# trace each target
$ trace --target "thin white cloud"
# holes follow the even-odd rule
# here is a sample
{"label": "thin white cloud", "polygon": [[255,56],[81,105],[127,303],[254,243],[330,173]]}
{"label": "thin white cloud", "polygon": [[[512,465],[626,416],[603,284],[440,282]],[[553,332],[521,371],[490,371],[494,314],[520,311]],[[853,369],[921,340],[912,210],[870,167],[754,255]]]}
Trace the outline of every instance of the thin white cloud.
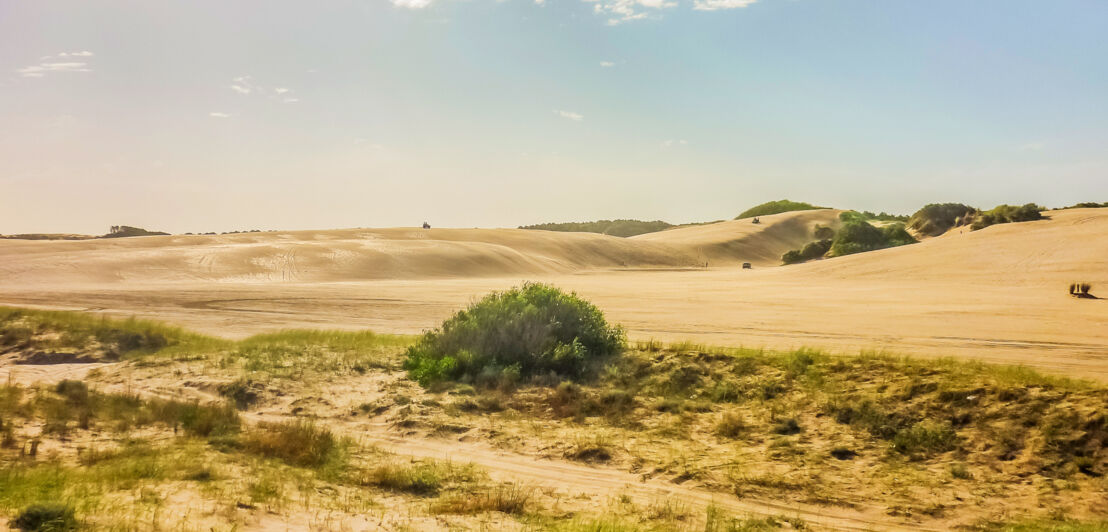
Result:
{"label": "thin white cloud", "polygon": [[229,114],[221,112],[211,112],[210,111],[209,116],[215,118],[229,118],[230,116]]}
{"label": "thin white cloud", "polygon": [[610,61],[600,61],[599,65],[604,68],[610,68],[615,66],[615,63]]}
{"label": "thin white cloud", "polygon": [[40,63],[15,70],[21,77],[32,78],[41,78],[51,73],[68,72],[93,72],[87,61],[75,61],[70,58],[78,57],[83,58],[95,55],[88,51],[78,51],[76,52],[61,52],[57,54],[39,57]]}
{"label": "thin white cloud", "polygon": [[744,8],[757,2],[757,0],[694,0],[694,5],[693,10],[710,11],[728,9]]}
{"label": "thin white cloud", "polygon": [[431,0],[391,0],[394,6],[410,9],[423,9],[429,7],[431,3]]}
{"label": "thin white cloud", "polygon": [[540,5],[540,6],[545,4],[545,0],[534,0],[534,2],[536,5]]}
{"label": "thin white cloud", "polygon": [[677,7],[676,1],[670,0],[583,0],[594,4],[594,12],[600,15],[609,17],[607,21],[607,25],[616,25],[630,21],[644,19],[658,14],[663,9]]}
{"label": "thin white cloud", "polygon": [[584,116],[578,113],[564,110],[554,110],[553,112],[557,115],[563,118],[574,121],[583,121]]}
{"label": "thin white cloud", "polygon": [[234,78],[232,84],[228,86],[231,90],[241,95],[254,95],[285,103],[294,103],[299,101],[299,98],[293,97],[293,89],[286,87],[279,87],[269,88],[256,82],[252,76],[245,75]]}
{"label": "thin white cloud", "polygon": [[42,77],[49,73],[62,72],[91,72],[92,70],[88,68],[88,64],[83,62],[45,62],[37,65],[28,66],[17,70],[20,75],[24,77]]}
{"label": "thin white cloud", "polygon": [[662,147],[667,148],[671,148],[675,146],[683,146],[688,144],[687,140],[681,139],[667,139],[661,143]]}

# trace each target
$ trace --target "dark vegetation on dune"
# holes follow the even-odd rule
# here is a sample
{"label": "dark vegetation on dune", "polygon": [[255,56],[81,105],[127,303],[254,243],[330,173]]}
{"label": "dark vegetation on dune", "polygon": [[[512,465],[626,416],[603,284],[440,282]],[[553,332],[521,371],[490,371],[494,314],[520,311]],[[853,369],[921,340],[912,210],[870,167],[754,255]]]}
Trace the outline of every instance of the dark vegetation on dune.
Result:
{"label": "dark vegetation on dune", "polygon": [[448,319],[437,329],[423,335],[418,342],[407,350],[405,366],[412,378],[426,385],[443,380],[458,380],[487,386],[514,382],[523,377],[551,376],[574,379],[581,378],[595,362],[618,353],[626,343],[622,329],[608,324],[599,308],[575,295],[544,284],[527,283],[504,292],[494,292]]}
{"label": "dark vegetation on dune", "polygon": [[1043,218],[1041,212],[1046,208],[1032,203],[1019,206],[1003,204],[986,211],[958,203],[928,204],[911,216],[907,227],[925,236],[938,236],[953,228],[969,226],[973,230],[979,230],[992,225],[1039,220]]}
{"label": "dark vegetation on dune", "polygon": [[817,206],[803,202],[797,202],[785,199],[783,200],[770,201],[750,208],[738,215],[735,219],[742,219],[760,216],[765,216],[795,211],[812,210],[822,209],[827,208]]}
{"label": "dark vegetation on dune", "polygon": [[615,220],[603,220],[587,222],[548,223],[523,226],[519,229],[570,232],[589,232],[621,237],[627,237],[661,231],[675,226],[661,220],[649,221],[644,221],[628,219],[619,219]]}
{"label": "dark vegetation on dune", "polygon": [[1021,206],[1000,205],[988,211],[980,212],[975,216],[971,226],[972,230],[978,230],[995,224],[1012,223],[1039,220],[1043,218],[1041,212],[1044,208],[1032,203]]}
{"label": "dark vegetation on dune", "polygon": [[869,222],[871,218],[866,214],[853,211],[846,211],[840,214],[841,225],[837,231],[825,226],[817,226],[813,233],[814,240],[800,249],[787,252],[782,256],[782,263],[793,264],[825,257],[835,257],[915,243],[916,239],[908,233],[903,222],[895,221],[878,227]]}
{"label": "dark vegetation on dune", "polygon": [[162,236],[169,235],[169,233],[157,231],[151,231],[141,228],[122,225],[120,226],[112,226],[111,230],[112,231],[98,238],[120,238],[142,236]]}
{"label": "dark vegetation on dune", "polygon": [[939,236],[953,227],[965,225],[970,217],[978,211],[974,208],[960,203],[945,203],[941,204],[928,204],[912,215],[907,224],[908,228],[927,236]]}
{"label": "dark vegetation on dune", "polygon": [[1091,208],[1108,208],[1108,202],[1099,203],[1095,202],[1080,202],[1074,205],[1059,208],[1062,210],[1070,209]]}

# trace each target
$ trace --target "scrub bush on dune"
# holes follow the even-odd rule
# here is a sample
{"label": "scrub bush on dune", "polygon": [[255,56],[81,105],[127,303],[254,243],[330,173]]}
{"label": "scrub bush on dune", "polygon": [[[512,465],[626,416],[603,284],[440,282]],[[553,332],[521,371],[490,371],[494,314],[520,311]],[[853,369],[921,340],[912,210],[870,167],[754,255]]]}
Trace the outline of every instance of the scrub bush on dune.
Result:
{"label": "scrub bush on dune", "polygon": [[600,309],[575,295],[544,284],[526,283],[518,288],[491,294],[445,321],[439,329],[427,333],[407,351],[405,366],[411,377],[424,385],[443,380],[459,380],[487,385],[509,383],[521,377],[550,374],[572,379],[584,376],[592,361],[618,353],[625,346],[625,337],[621,328],[608,325]]}

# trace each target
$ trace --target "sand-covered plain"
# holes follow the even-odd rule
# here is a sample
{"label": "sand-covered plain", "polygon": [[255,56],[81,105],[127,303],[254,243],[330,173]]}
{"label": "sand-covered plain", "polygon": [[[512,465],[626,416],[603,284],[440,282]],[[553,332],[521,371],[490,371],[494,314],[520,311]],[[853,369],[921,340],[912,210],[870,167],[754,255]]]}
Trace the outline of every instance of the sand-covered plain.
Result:
{"label": "sand-covered plain", "polygon": [[846,354],[868,349],[923,356],[954,357],[1028,365],[1051,372],[1108,381],[1108,299],[1075,299],[1066,292],[1070,281],[1092,282],[1093,293],[1108,297],[1108,208],[1048,211],[1046,220],[994,226],[975,232],[956,232],[909,246],[785,267],[776,266],[780,255],[809,241],[815,225],[835,225],[838,211],[820,210],[761,217],[761,225],[742,220],[681,228],[627,239],[591,234],[495,229],[355,229],[68,241],[0,240],[0,300],[1,304],[78,309],[159,319],[231,338],[288,327],[367,328],[382,332],[416,333],[431,327],[482,294],[530,280],[548,282],[580,292],[628,329],[631,338],[768,348],[815,347]]}

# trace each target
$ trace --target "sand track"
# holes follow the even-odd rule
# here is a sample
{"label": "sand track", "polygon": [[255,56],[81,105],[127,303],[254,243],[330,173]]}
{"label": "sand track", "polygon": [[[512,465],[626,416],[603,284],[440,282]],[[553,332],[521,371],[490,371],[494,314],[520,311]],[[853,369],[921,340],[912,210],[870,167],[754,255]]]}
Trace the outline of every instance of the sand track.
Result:
{"label": "sand track", "polygon": [[[377,421],[350,421],[332,418],[326,420],[329,429],[352,438],[362,444],[404,457],[443,460],[473,464],[484,470],[496,481],[518,483],[530,487],[552,489],[569,497],[586,496],[599,503],[617,495],[625,495],[643,507],[663,501],[678,502],[696,514],[703,514],[710,505],[736,516],[797,517],[819,530],[864,530],[887,531],[940,530],[945,528],[930,528],[888,516],[878,506],[849,508],[790,503],[750,498],[740,498],[729,494],[684,486],[611,468],[531,456],[491,448],[486,443],[433,438],[411,437],[401,434],[389,423]],[[134,393],[151,398],[179,400],[186,399],[210,402],[223,400],[213,393],[190,386],[175,385],[169,388],[163,381],[129,380],[124,384],[97,385],[102,392]],[[63,379],[82,379],[91,369],[102,368],[108,371],[125,365],[121,363],[98,363],[94,364],[58,364],[38,366],[17,366],[11,380],[24,385],[55,383]],[[246,423],[279,422],[298,419],[291,415],[263,412],[241,412]],[[9,379],[5,373],[13,366],[0,366],[0,378]],[[269,530],[265,525],[246,529]],[[32,371],[19,372],[24,367]]]}

